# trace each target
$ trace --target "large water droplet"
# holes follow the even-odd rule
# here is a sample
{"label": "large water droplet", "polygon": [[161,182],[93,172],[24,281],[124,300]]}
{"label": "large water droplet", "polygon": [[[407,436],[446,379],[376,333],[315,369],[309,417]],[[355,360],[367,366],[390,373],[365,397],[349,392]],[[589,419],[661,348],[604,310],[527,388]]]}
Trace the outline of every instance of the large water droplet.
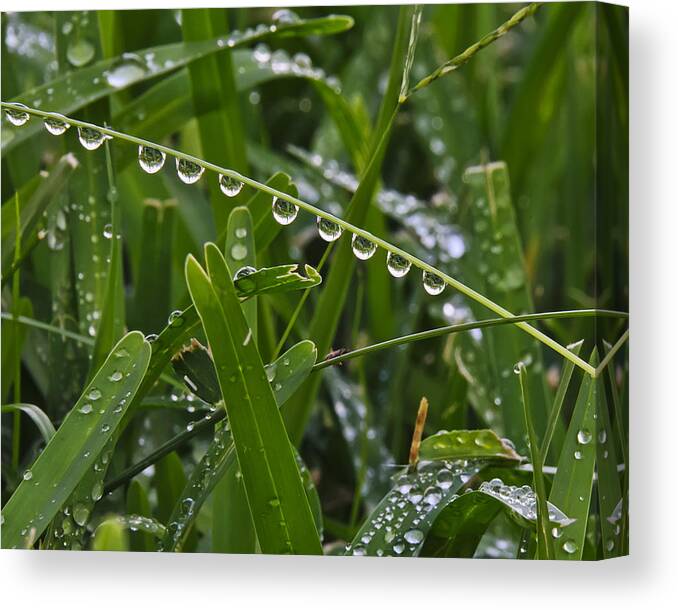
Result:
{"label": "large water droplet", "polygon": [[102,392],[97,388],[92,388],[87,395],[89,399],[95,401],[101,398],[102,394]]}
{"label": "large water droplet", "polygon": [[583,428],[578,431],[577,436],[577,440],[579,444],[588,444],[592,440],[592,436],[591,432],[587,429]]}
{"label": "large water droplet", "polygon": [[165,163],[166,155],[164,152],[152,147],[141,145],[139,145],[138,158],[139,164],[144,171],[150,174],[158,173]]}
{"label": "large water droplet", "polygon": [[93,408],[91,404],[89,403],[84,403],[78,410],[79,412],[83,414],[87,414],[91,413]]}
{"label": "large water droplet", "polygon": [[219,186],[221,190],[226,196],[230,197],[234,197],[238,195],[241,191],[244,185],[243,183],[231,177],[221,174],[219,177]]}
{"label": "large water droplet", "polygon": [[272,203],[272,213],[275,220],[282,225],[288,225],[296,219],[298,212],[298,206],[286,200],[274,197]]}
{"label": "large water droplet", "polygon": [[367,260],[373,256],[377,249],[377,245],[371,241],[364,237],[356,234],[354,234],[352,240],[352,251],[357,258],[361,260]]}
{"label": "large water droplet", "polygon": [[23,474],[23,480],[28,481],[32,479],[33,474],[31,470],[29,469],[27,469]]}
{"label": "large water droplet", "polygon": [[66,56],[70,64],[76,67],[82,67],[89,63],[93,58],[95,54],[95,48],[86,38],[80,38],[76,40],[74,40],[67,46]]}
{"label": "large water droplet", "polygon": [[565,552],[569,554],[573,554],[578,550],[578,546],[574,540],[570,539],[568,539],[563,543],[562,547]]}
{"label": "large water droplet", "polygon": [[181,327],[184,323],[184,319],[181,310],[175,310],[170,313],[168,320],[168,325],[174,327]]}
{"label": "large water droplet", "polygon": [[277,25],[281,25],[290,24],[296,23],[300,21],[299,16],[294,12],[288,9],[281,9],[273,13],[272,18],[273,23]]}
{"label": "large water droplet", "polygon": [[392,276],[397,278],[405,276],[410,271],[411,263],[401,255],[389,252],[387,256],[387,267],[389,272]]}
{"label": "large water droplet", "polygon": [[82,504],[76,504],[73,509],[73,520],[80,526],[84,526],[89,516],[89,509],[86,505]]}
{"label": "large water droplet", "polygon": [[47,131],[51,134],[57,136],[64,134],[70,127],[70,126],[65,120],[54,117],[46,117],[44,120],[44,125]]}
{"label": "large water droplet", "polygon": [[445,283],[443,279],[436,274],[424,270],[422,278],[423,286],[427,293],[434,296],[442,293],[445,287]]}
{"label": "large water droplet", "polygon": [[[10,123],[16,126],[21,126],[28,122],[30,117],[28,113],[18,109],[12,108],[5,108],[5,114]],[[23,104],[15,103],[14,106],[21,107],[27,107]]]}
{"label": "large water droplet", "polygon": [[422,531],[418,529],[412,529],[405,533],[404,537],[407,542],[411,544],[418,544],[422,542],[424,535]]}
{"label": "large water droplet", "polygon": [[233,278],[233,282],[243,278],[256,272],[256,268],[249,266],[244,266],[236,271]]}
{"label": "large water droplet", "polygon": [[336,223],[325,218],[317,217],[317,226],[320,237],[327,242],[332,242],[336,240],[341,236],[343,229]]}
{"label": "large water droplet", "polygon": [[235,243],[231,248],[230,253],[232,258],[237,261],[242,260],[246,258],[248,254],[248,250],[246,245],[239,243]]}
{"label": "large water droplet", "polygon": [[105,140],[109,137],[97,130],[86,127],[78,127],[78,137],[81,144],[86,150],[95,150],[101,146]]}
{"label": "large water droplet", "polygon": [[184,159],[177,159],[176,162],[177,173],[182,182],[188,184],[192,184],[198,181],[204,172],[204,168],[198,164]]}
{"label": "large water droplet", "polygon": [[115,64],[105,75],[107,81],[109,85],[117,89],[125,87],[143,78],[146,72],[146,64],[139,56],[133,53],[124,53],[120,61]]}
{"label": "large water droplet", "polygon": [[96,502],[96,501],[100,500],[103,495],[103,484],[100,482],[96,482],[93,486],[93,487],[91,491],[91,499]]}
{"label": "large water droplet", "polygon": [[115,371],[108,377],[109,381],[116,382],[120,381],[123,377],[123,373],[119,371]]}

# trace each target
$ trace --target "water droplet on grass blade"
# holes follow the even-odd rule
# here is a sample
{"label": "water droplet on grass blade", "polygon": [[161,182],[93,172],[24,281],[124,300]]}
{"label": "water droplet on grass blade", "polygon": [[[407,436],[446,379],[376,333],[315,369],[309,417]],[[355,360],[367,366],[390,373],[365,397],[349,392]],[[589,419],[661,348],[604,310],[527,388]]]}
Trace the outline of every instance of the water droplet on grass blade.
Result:
{"label": "water droplet on grass blade", "polygon": [[92,405],[89,403],[85,403],[77,410],[81,413],[84,414],[88,414],[92,412]]}
{"label": "water droplet on grass blade", "polygon": [[436,274],[427,271],[423,271],[422,282],[423,282],[423,286],[426,292],[431,295],[434,296],[438,295],[442,293],[445,287],[445,283],[443,279]]}
{"label": "water droplet on grass blade", "polygon": [[392,276],[397,278],[405,276],[409,272],[411,265],[410,261],[401,256],[401,255],[389,252],[387,256],[387,267],[389,272]]}
{"label": "water droplet on grass blade", "polygon": [[95,54],[95,48],[86,38],[80,38],[72,41],[67,47],[66,56],[70,64],[76,67],[82,67],[89,63],[93,58]]}
{"label": "water droplet on grass blade", "polygon": [[103,234],[104,238],[109,239],[111,239],[113,235],[113,229],[112,224],[109,223],[104,226]]}
{"label": "water droplet on grass blade", "polygon": [[294,204],[286,200],[274,197],[272,203],[272,213],[275,220],[282,225],[289,225],[296,219],[299,208]]}
{"label": "water droplet on grass blade", "polygon": [[143,78],[146,73],[147,68],[145,62],[137,55],[133,53],[124,53],[121,58],[105,75],[106,80],[110,86],[117,89],[125,87],[134,82]]}
{"label": "water droplet on grass blade", "polygon": [[156,173],[162,169],[166,159],[166,154],[159,150],[149,146],[139,145],[138,158],[140,167],[146,172],[150,174]]}
{"label": "water droplet on grass blade", "polygon": [[177,173],[182,182],[188,184],[192,184],[198,181],[204,172],[204,168],[196,163],[183,159],[177,159],[176,162]]}
{"label": "water droplet on grass blade", "polygon": [[100,390],[96,388],[92,388],[87,395],[89,399],[95,401],[101,398],[102,394]]}
{"label": "water droplet on grass blade", "polygon": [[418,529],[412,529],[405,533],[404,537],[407,542],[411,544],[418,544],[423,541],[424,536],[422,531]]}
{"label": "water droplet on grass blade", "polygon": [[[23,111],[19,109],[11,108],[6,108],[5,113],[7,118],[10,123],[16,126],[21,126],[27,123],[30,117],[28,113]],[[26,107],[25,105],[16,103],[14,106],[21,107]]]}
{"label": "water droplet on grass blade", "polygon": [[116,382],[120,381],[123,377],[123,374],[119,371],[115,371],[108,377],[109,381]]}
{"label": "water droplet on grass blade", "polygon": [[44,120],[44,125],[47,131],[51,134],[57,136],[64,134],[71,126],[64,120],[53,117],[46,117]]}
{"label": "water droplet on grass blade", "polygon": [[570,539],[568,539],[563,543],[562,547],[565,552],[569,554],[573,554],[578,550],[578,546],[574,540]]}
{"label": "water droplet on grass blade", "polygon": [[23,474],[23,480],[27,481],[31,480],[33,475],[31,470],[29,469],[27,469]]}
{"label": "water droplet on grass blade", "polygon": [[86,127],[78,127],[78,139],[83,147],[88,150],[95,150],[101,146],[106,139],[110,137],[97,130]]}
{"label": "water droplet on grass blade", "polygon": [[83,504],[76,504],[73,509],[73,520],[80,526],[84,526],[87,521],[90,512],[88,507]]}
{"label": "water droplet on grass blade", "polygon": [[587,429],[580,429],[577,434],[577,442],[580,444],[588,444],[592,440],[592,436],[591,432]]}
{"label": "water droplet on grass blade", "polygon": [[237,270],[235,274],[234,273],[233,282],[248,276],[256,272],[256,268],[249,266],[245,266]]}
{"label": "water droplet on grass blade", "polygon": [[332,242],[336,240],[341,236],[343,229],[337,223],[321,217],[317,217],[317,226],[320,237],[327,242]]}
{"label": "water droplet on grass blade", "polygon": [[352,251],[357,258],[361,260],[367,260],[373,256],[377,249],[377,245],[371,241],[364,237],[356,234],[354,234],[352,240]]}
{"label": "water droplet on grass blade", "polygon": [[299,16],[294,12],[288,9],[281,9],[273,13],[272,18],[273,23],[277,25],[281,25],[290,24],[296,23],[300,21]]}
{"label": "water droplet on grass blade", "polygon": [[231,177],[221,174],[219,177],[219,186],[221,190],[226,196],[230,197],[234,197],[238,195],[241,191],[244,185],[243,183]]}
{"label": "water droplet on grass blade", "polygon": [[170,313],[168,320],[168,325],[174,327],[181,327],[184,323],[184,319],[182,315],[182,310],[175,310]]}
{"label": "water droplet on grass blade", "polygon": [[235,243],[231,248],[230,253],[232,258],[237,261],[242,260],[246,258],[248,254],[248,250],[245,245],[240,243]]}

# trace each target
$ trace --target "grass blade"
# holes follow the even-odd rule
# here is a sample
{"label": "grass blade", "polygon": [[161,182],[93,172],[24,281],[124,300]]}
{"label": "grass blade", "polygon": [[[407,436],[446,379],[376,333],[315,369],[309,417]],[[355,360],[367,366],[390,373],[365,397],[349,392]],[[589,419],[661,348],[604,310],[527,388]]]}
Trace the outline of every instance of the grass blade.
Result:
{"label": "grass blade", "polygon": [[[37,459],[3,509],[2,543],[4,548],[31,546],[43,532],[62,507],[88,470],[92,468],[101,451],[115,432],[136,392],[146,371],[150,357],[150,346],[139,332],[131,332],[120,341],[94,377],[45,449]],[[60,482],[57,487],[52,486],[54,481]],[[92,402],[96,403],[97,408],[92,407]]]}
{"label": "grass blade", "polygon": [[487,459],[496,459],[520,462],[521,458],[510,444],[496,435],[492,430],[455,430],[447,432],[440,432],[423,440],[419,449],[419,457],[423,460]]}
{"label": "grass blade", "polygon": [[[264,553],[286,553],[319,554],[321,550],[308,502],[290,444],[255,344],[244,340],[251,331],[247,326],[228,268],[221,252],[212,244],[207,244],[205,252],[209,277],[192,256],[187,259],[186,276],[192,300],[199,314],[209,342],[229,416],[229,421],[257,536]],[[256,396],[256,410],[253,401]]]}
{"label": "grass blade", "polygon": [[29,417],[38,429],[47,444],[54,435],[56,431],[48,416],[38,407],[34,405],[26,403],[13,404],[3,405],[1,409],[3,413],[10,413],[23,412]]}
{"label": "grass blade", "polygon": [[[597,383],[589,375],[584,375],[558,464],[552,485],[549,500],[575,521],[558,532],[554,550],[555,559],[581,559],[583,554],[592,488],[596,456],[594,433],[596,429],[595,415],[598,398]],[[598,359],[595,349],[589,364],[596,366]]]}

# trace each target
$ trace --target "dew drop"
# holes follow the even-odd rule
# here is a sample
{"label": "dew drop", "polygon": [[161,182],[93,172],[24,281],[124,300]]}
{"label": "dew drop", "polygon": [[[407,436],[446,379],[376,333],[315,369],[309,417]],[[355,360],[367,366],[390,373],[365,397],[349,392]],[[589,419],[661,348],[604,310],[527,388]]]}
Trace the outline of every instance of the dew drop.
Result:
{"label": "dew drop", "polygon": [[352,240],[352,251],[357,258],[361,260],[367,260],[373,256],[377,249],[377,245],[371,241],[364,237],[356,234],[354,234]]}
{"label": "dew drop", "polygon": [[608,539],[606,546],[607,551],[609,552],[613,550],[615,546],[615,543],[613,539]]}
{"label": "dew drop", "polygon": [[562,547],[565,552],[569,554],[573,554],[578,550],[578,546],[574,540],[570,539],[568,539],[563,543]]}
{"label": "dew drop", "polygon": [[423,271],[422,281],[425,291],[429,294],[434,296],[442,293],[445,287],[445,283],[443,279],[438,275],[427,271]]}
{"label": "dew drop", "polygon": [[115,371],[108,377],[109,381],[116,382],[120,381],[123,377],[123,374],[119,371]]}
{"label": "dew drop", "polygon": [[405,533],[404,537],[407,542],[411,544],[417,544],[421,543],[424,537],[423,532],[418,529],[412,529]]}
{"label": "dew drop", "polygon": [[298,206],[286,200],[274,197],[272,203],[272,213],[275,220],[282,225],[290,225],[296,218],[299,210]]}
{"label": "dew drop", "polygon": [[247,235],[247,229],[244,227],[240,227],[235,230],[235,234],[236,238],[240,239],[244,239]]}
{"label": "dew drop", "polygon": [[182,182],[188,184],[192,184],[198,181],[204,172],[204,168],[196,163],[183,159],[176,159],[176,166],[178,175]]}
{"label": "dew drop", "polygon": [[288,9],[281,9],[273,13],[272,18],[273,23],[277,25],[281,25],[290,24],[296,23],[300,21],[299,16],[294,12]]}
{"label": "dew drop", "polygon": [[102,433],[106,433],[110,431],[110,425],[106,424],[103,424],[101,427],[101,431]]}
{"label": "dew drop", "polygon": [[95,150],[101,146],[108,136],[97,130],[86,127],[78,127],[78,139],[83,147],[88,150]]}
{"label": "dew drop", "polygon": [[89,509],[86,505],[82,504],[76,504],[73,509],[73,520],[80,526],[84,526],[89,516]]}
{"label": "dew drop", "polygon": [[405,276],[410,271],[411,263],[401,255],[389,252],[387,256],[387,267],[389,272],[392,276],[397,278]]}
{"label": "dew drop", "polygon": [[51,134],[57,136],[64,134],[71,126],[64,120],[53,117],[46,117],[44,120],[44,125],[47,131]]}
{"label": "dew drop", "polygon": [[29,469],[27,469],[23,474],[23,480],[28,481],[32,479],[33,474],[31,470]]}
{"label": "dew drop", "polygon": [[319,234],[322,239],[328,242],[332,242],[336,240],[341,236],[343,229],[336,223],[325,218],[317,217],[316,221]]}
{"label": "dew drop", "polygon": [[95,54],[95,48],[86,38],[81,38],[73,41],[67,46],[66,56],[70,64],[76,67],[82,67],[88,64],[93,58]]}
{"label": "dew drop", "polygon": [[146,172],[150,174],[154,174],[161,170],[166,160],[166,155],[164,152],[152,147],[141,145],[140,144],[138,152],[138,161],[141,168]]}
{"label": "dew drop", "polygon": [[226,196],[230,197],[234,197],[238,195],[241,191],[244,185],[243,183],[229,176],[221,174],[219,177],[219,186],[221,190]]}
{"label": "dew drop", "polygon": [[92,412],[92,405],[89,403],[85,403],[77,410],[81,413],[84,414],[88,414]]}
{"label": "dew drop", "polygon": [[156,335],[158,334],[152,333],[145,336],[145,340],[150,343],[151,343],[155,342],[158,338],[160,336]]}
{"label": "dew drop", "polygon": [[607,439],[607,434],[605,429],[601,428],[598,433],[598,442],[601,444],[605,444]]}
{"label": "dew drop", "polygon": [[182,315],[182,310],[175,310],[170,313],[168,320],[168,325],[174,327],[181,327],[184,323],[184,319]]}
{"label": "dew drop", "polygon": [[113,66],[111,70],[105,73],[105,78],[109,85],[117,89],[123,88],[144,77],[147,70],[145,62],[137,55],[133,53],[124,53],[121,59]]}
{"label": "dew drop", "polygon": [[583,428],[578,431],[577,435],[577,439],[578,443],[583,445],[587,444],[592,440],[592,436],[591,432],[587,429]]}
{"label": "dew drop", "polygon": [[91,491],[91,499],[96,502],[96,501],[100,500],[103,495],[103,484],[100,482],[96,482],[93,487]]}
{"label": "dew drop", "polygon": [[113,229],[112,224],[109,223],[104,226],[103,234],[104,238],[109,239],[111,239],[113,235]]}
{"label": "dew drop", "polygon": [[562,529],[558,527],[553,527],[551,531],[552,537],[556,539],[560,538],[562,535]]}
{"label": "dew drop", "polygon": [[89,395],[87,395],[89,399],[95,401],[101,398],[102,394],[100,390],[97,388],[92,388],[88,394]]}
{"label": "dew drop", "polygon": [[583,457],[583,455],[581,451],[580,450],[576,450],[574,453],[574,458],[577,460],[581,460]]}
{"label": "dew drop", "polygon": [[[10,123],[16,126],[22,126],[27,123],[30,118],[28,112],[23,111],[15,108],[6,108],[5,114]],[[14,106],[18,107],[22,107],[27,108],[24,104],[15,103]]]}
{"label": "dew drop", "polygon": [[231,248],[230,253],[232,258],[237,261],[245,259],[248,255],[248,251],[247,247],[243,244],[239,243],[235,243]]}
{"label": "dew drop", "polygon": [[249,266],[244,266],[236,271],[233,278],[234,282],[238,280],[248,276],[256,272],[256,268]]}

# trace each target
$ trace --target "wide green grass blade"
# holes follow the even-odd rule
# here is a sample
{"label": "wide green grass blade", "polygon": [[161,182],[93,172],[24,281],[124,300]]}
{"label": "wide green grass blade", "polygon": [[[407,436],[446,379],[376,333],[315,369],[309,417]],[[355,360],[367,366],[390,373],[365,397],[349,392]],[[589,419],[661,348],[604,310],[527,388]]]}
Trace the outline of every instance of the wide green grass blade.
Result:
{"label": "wide green grass blade", "polygon": [[[576,521],[559,531],[554,546],[555,559],[582,559],[591,500],[596,457],[596,412],[599,399],[596,381],[584,373],[573,413],[569,425],[548,500]],[[589,363],[594,366],[599,362],[595,349]]]}
{"label": "wide green grass blade", "polygon": [[522,458],[506,440],[500,438],[493,431],[489,430],[457,430],[446,432],[440,432],[423,440],[419,449],[419,457],[423,460],[485,459],[495,459],[519,462]]}
{"label": "wide green grass blade", "polygon": [[22,482],[3,508],[2,544],[4,548],[31,546],[44,531],[85,475],[93,466],[103,448],[114,434],[141,383],[150,359],[150,346],[139,332],[131,332],[120,341],[94,377],[45,449],[26,473]]}
{"label": "wide green grass blade", "polygon": [[[27,200],[20,198],[21,213],[20,218],[21,251],[18,258],[19,265],[27,255],[39,242],[37,227],[44,213],[52,202],[56,201],[58,193],[66,186],[73,171],[78,167],[79,163],[73,154],[67,152],[54,166],[47,177],[41,180],[31,195]],[[3,284],[16,267],[14,263],[14,254],[17,232],[14,205],[10,202],[2,206],[1,230],[2,236],[2,278]]]}
{"label": "wide green grass blade", "polygon": [[[278,26],[273,30],[266,28],[237,36],[232,34],[198,42],[161,45],[136,51],[133,57],[117,57],[102,60],[25,92],[11,101],[32,105],[38,99],[51,111],[65,114],[70,114],[102,98],[123,90],[135,84],[170,73],[197,60],[214,54],[224,49],[232,49],[277,37],[336,34],[353,26],[353,19],[345,16],[329,16]],[[2,155],[8,154],[33,134],[40,130],[42,123],[33,120],[18,130],[3,132]]]}
{"label": "wide green grass blade", "polygon": [[3,405],[1,409],[3,413],[14,413],[19,412],[27,415],[38,429],[45,442],[48,443],[54,435],[56,431],[50,419],[40,408],[35,405],[24,403]]}
{"label": "wide green grass blade", "polygon": [[[246,267],[257,268],[257,262],[254,230],[252,216],[247,207],[235,207],[228,217],[227,231],[224,252],[228,267],[234,274],[234,282],[238,271]],[[252,332],[252,338],[256,343],[257,337],[257,298],[253,297],[241,305],[248,325]]]}
{"label": "wide green grass blade", "polygon": [[208,244],[205,251],[209,276],[192,256],[186,260],[186,276],[190,294],[205,330],[216,366],[229,417],[229,421],[257,536],[263,553],[279,553],[320,554],[321,550],[316,529],[291,447],[260,357],[254,343],[245,339],[252,332],[247,326],[230,274],[223,256],[216,246]]}
{"label": "wide green grass blade", "polygon": [[405,471],[394,478],[394,486],[365,521],[351,543],[346,550],[346,555],[393,556],[418,556],[428,531],[443,508],[459,494],[460,490],[484,467],[481,461],[469,461],[447,461],[421,462],[411,471]]}
{"label": "wide green grass blade", "polygon": [[[517,313],[529,313],[534,309],[528,285],[523,252],[510,190],[508,170],[503,162],[469,168],[463,176],[468,188],[468,227],[474,238],[464,258],[464,272],[468,282],[488,298]],[[538,434],[542,434],[546,426],[545,393],[542,377],[541,353],[536,342],[519,329],[507,327],[482,333],[479,340],[470,336],[462,337],[460,354],[464,370],[469,372],[471,398],[476,408],[489,425],[509,437],[522,451],[525,431],[520,392],[512,373],[513,366],[518,362],[535,363],[528,368],[529,390],[532,398],[535,427]],[[484,307],[471,303],[475,317],[479,319],[485,314]]]}
{"label": "wide green grass blade", "polygon": [[[528,486],[505,485],[500,479],[494,479],[488,482],[483,482],[477,490],[458,496],[443,509],[435,521],[426,539],[421,555],[436,557],[472,557],[488,527],[502,511],[511,519],[517,522],[521,527],[533,530],[537,528],[537,498],[533,490]],[[556,529],[569,522],[569,518],[552,505],[548,505],[548,519]]]}

